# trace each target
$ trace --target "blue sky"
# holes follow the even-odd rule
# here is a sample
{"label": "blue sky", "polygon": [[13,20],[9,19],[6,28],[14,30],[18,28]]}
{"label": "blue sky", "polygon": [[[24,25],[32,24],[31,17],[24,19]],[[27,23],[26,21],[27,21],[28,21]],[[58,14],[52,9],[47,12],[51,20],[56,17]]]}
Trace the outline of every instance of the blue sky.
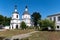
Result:
{"label": "blue sky", "polygon": [[49,15],[55,14],[59,12],[60,12],[60,0],[0,0],[0,13],[1,15],[10,17],[11,16],[13,11],[14,11],[14,5],[17,5],[18,7],[18,11],[20,15],[20,19],[24,11],[26,4],[28,7],[30,15],[31,14],[36,11],[39,12],[41,13],[39,14],[41,14],[43,19],[47,17]]}

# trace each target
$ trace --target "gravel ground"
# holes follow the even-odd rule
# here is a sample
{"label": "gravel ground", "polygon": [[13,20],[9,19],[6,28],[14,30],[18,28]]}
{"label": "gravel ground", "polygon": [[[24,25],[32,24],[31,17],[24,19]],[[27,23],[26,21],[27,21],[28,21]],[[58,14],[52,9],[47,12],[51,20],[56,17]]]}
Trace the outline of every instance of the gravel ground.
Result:
{"label": "gravel ground", "polygon": [[24,34],[17,35],[13,36],[10,38],[4,38],[6,39],[10,39],[11,40],[16,39],[20,39],[25,38],[31,36],[32,33],[38,32],[39,31],[35,31],[33,32],[32,32]]}

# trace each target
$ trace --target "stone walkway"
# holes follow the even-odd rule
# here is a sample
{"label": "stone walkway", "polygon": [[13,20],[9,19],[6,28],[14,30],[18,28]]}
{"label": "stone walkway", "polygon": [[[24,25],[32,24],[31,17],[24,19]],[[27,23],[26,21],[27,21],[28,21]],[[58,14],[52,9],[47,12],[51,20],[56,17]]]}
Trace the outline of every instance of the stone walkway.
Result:
{"label": "stone walkway", "polygon": [[32,33],[38,32],[39,31],[36,31],[32,32],[24,34],[16,35],[11,37],[10,40],[19,39],[25,38],[31,36]]}

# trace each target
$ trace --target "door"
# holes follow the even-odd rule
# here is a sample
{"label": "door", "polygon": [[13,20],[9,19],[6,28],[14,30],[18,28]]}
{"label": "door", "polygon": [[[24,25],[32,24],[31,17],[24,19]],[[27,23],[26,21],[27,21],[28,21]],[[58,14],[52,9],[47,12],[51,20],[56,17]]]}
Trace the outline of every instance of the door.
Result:
{"label": "door", "polygon": [[18,25],[16,25],[16,29],[18,29]]}

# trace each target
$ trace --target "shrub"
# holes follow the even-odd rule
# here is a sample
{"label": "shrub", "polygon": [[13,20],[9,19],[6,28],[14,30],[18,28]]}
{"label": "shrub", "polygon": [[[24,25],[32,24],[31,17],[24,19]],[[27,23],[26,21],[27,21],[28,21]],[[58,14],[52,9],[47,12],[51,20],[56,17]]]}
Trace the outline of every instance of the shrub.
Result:
{"label": "shrub", "polygon": [[53,30],[55,29],[55,22],[50,20],[44,19],[46,20],[39,20],[38,23],[40,27],[40,29],[45,30],[47,29],[48,31],[48,27],[50,27],[52,31]]}
{"label": "shrub", "polygon": [[20,24],[21,29],[26,29],[27,27],[25,23],[26,22],[21,22],[21,26]]}
{"label": "shrub", "polygon": [[35,27],[32,26],[28,27],[28,29],[35,29],[33,28]]}

